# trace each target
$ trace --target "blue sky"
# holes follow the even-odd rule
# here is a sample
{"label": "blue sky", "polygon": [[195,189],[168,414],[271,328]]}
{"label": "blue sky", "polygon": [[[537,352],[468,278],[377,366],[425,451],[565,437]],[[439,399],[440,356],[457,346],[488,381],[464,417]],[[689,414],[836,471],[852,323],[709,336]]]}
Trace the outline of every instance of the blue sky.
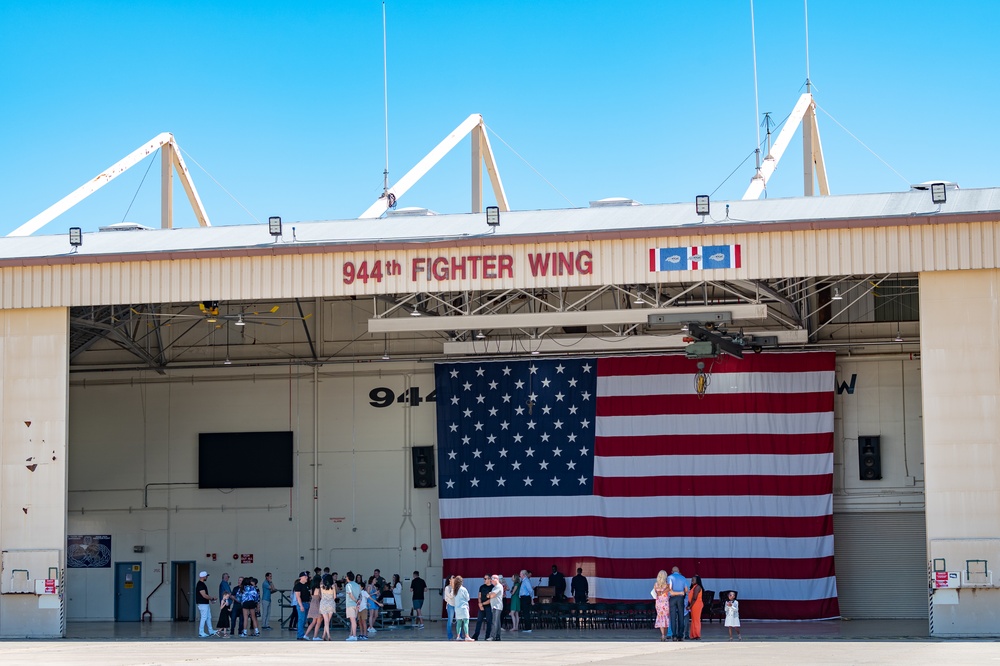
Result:
{"label": "blue sky", "polygon": [[[5,0],[0,8],[0,235],[8,233],[162,131],[174,132],[214,225],[245,224],[279,214],[286,222],[356,218],[380,195],[384,162],[382,3],[376,0],[314,2],[186,1],[165,2]],[[714,191],[713,200],[740,199],[753,172],[753,158],[725,180],[755,148],[756,129],[749,1],[449,1],[387,0],[390,183],[397,180],[471,113],[483,113],[512,209],[583,207],[591,200],[622,195],[646,203],[685,202]],[[809,57],[832,193],[905,191],[909,183],[945,179],[967,188],[1000,186],[996,36],[1000,10],[993,2],[814,0],[809,3]],[[806,77],[804,11],[802,0],[756,0],[755,12],[760,110],[784,120],[803,90]],[[159,160],[142,183],[148,159],[36,233],[51,234],[127,221],[159,227]],[[401,199],[400,206],[422,206],[444,213],[470,210],[468,138]],[[797,135],[767,189],[771,198],[802,195],[801,142]],[[183,193],[175,179],[175,226],[196,225]],[[883,164],[850,131],[890,165]]]}

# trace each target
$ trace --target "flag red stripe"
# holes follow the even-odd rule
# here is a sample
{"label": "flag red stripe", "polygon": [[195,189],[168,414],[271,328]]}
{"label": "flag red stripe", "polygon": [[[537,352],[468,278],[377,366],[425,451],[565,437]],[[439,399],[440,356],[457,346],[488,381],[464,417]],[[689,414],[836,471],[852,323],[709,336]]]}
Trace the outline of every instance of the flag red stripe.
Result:
{"label": "flag red stripe", "polygon": [[[712,363],[710,371],[713,375],[732,372],[743,373],[769,373],[832,372],[835,368],[834,356],[828,353],[804,352],[781,353],[768,351],[762,354],[747,354],[742,360],[722,355]],[[663,374],[690,374],[693,378],[699,360],[689,359],[682,355],[668,356],[640,356],[599,358],[598,363],[599,377],[620,376],[639,376]]]}
{"label": "flag red stripe", "polygon": [[760,454],[783,455],[832,453],[833,449],[833,439],[830,433],[812,434],[743,434],[737,438],[730,434],[718,435],[669,435],[622,437],[597,437],[595,444],[595,452],[598,457],[666,455],[713,455]]}
{"label": "flag red stripe", "polygon": [[678,566],[685,576],[699,575],[704,579],[737,580],[744,579],[765,579],[808,580],[835,576],[833,556],[795,559],[722,557],[718,558],[672,558],[667,555],[657,559],[588,558],[580,557],[575,559],[539,557],[496,558],[492,557],[452,559],[444,560],[444,575],[459,574],[467,579],[497,573],[508,576],[523,569],[531,570],[534,576],[546,577],[554,563],[565,574],[575,573],[577,567],[589,566],[588,571],[596,571],[597,577],[607,577],[604,571],[620,579],[648,579],[652,584],[659,570],[669,571],[671,567]]}
{"label": "flag red stripe", "polygon": [[643,518],[608,518],[597,516],[576,516],[571,519],[563,517],[504,517],[487,520],[479,519],[441,519],[441,538],[564,537],[587,536],[593,535],[612,538],[640,538],[667,535],[671,537],[754,537],[787,538],[810,537],[834,534],[832,515],[799,517],[755,517],[750,520],[741,516],[700,517],[682,516]]}
{"label": "flag red stripe", "polygon": [[741,245],[738,244],[733,246],[734,260],[734,268],[741,268]]}
{"label": "flag red stripe", "polygon": [[652,273],[657,271],[656,260],[656,254],[657,250],[654,248],[650,248],[649,253],[649,269]]}
{"label": "flag red stripe", "polygon": [[616,477],[599,477],[594,479],[594,494],[602,497],[703,496],[717,496],[721,494],[736,496],[751,495],[784,496],[819,495],[832,494],[832,473],[818,475],[784,476],[773,475],[711,476],[690,477],[686,476]]}
{"label": "flag red stripe", "polygon": [[831,391],[820,393],[802,393],[793,395],[781,394],[774,396],[764,393],[742,394],[707,394],[702,396],[677,394],[665,395],[607,396],[597,398],[597,416],[627,416],[695,414],[781,413],[786,414],[828,412],[833,411],[834,399]]}
{"label": "flag red stripe", "polygon": [[799,620],[804,618],[817,619],[828,619],[840,617],[838,598],[830,598],[810,600],[774,600],[740,599],[740,619]]}

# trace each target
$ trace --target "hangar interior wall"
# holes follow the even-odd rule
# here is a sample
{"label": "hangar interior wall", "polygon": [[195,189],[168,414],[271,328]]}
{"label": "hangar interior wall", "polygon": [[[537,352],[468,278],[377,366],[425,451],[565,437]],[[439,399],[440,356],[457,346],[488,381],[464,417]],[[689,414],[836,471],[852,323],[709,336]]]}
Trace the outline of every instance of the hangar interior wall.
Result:
{"label": "hangar interior wall", "polygon": [[[426,400],[433,389],[432,365],[388,362],[324,366],[315,385],[310,367],[252,373],[236,368],[164,378],[151,372],[132,377],[74,376],[70,391],[69,535],[112,535],[113,561],[141,561],[144,596],[161,581],[160,563],[166,563],[165,584],[149,601],[154,620],[170,619],[170,562],[193,561],[210,572],[213,590],[221,574],[261,576],[271,570],[279,587],[287,589],[299,569],[328,565],[339,571],[399,573],[406,579],[415,568],[433,585],[442,575],[436,489],[414,489],[407,447],[435,444],[435,404]],[[835,513],[922,511],[922,453],[920,439],[920,362],[886,357],[879,361],[845,360],[837,365],[838,388],[835,400]],[[294,489],[198,490],[198,432],[285,430],[293,430],[296,456]],[[67,574],[68,618],[74,620],[113,619],[113,568],[68,570]],[[861,482],[858,477],[857,435],[879,434],[883,443],[883,480]],[[865,563],[889,577],[898,569],[890,554],[882,561]],[[905,618],[927,613],[925,605],[904,611]],[[313,500],[313,470],[318,470],[317,501]],[[253,565],[232,558],[253,554]],[[232,460],[231,474],[239,474],[240,460]],[[851,570],[838,566],[838,575],[851,577]],[[841,594],[855,594],[850,586],[841,584]],[[314,529],[318,536],[318,552],[313,551]],[[144,545],[144,553],[133,553],[134,545]]]}
{"label": "hangar interior wall", "polygon": [[[432,366],[385,364],[386,369],[369,371],[349,365],[328,367],[315,381],[309,367],[248,376],[237,369],[223,376],[150,379],[75,382],[70,391],[71,429],[68,526],[69,535],[112,535],[113,561],[143,561],[142,590],[151,591],[160,581],[163,562],[168,585],[172,561],[192,561],[209,572],[213,590],[224,573],[262,577],[271,570],[278,588],[289,589],[300,569],[327,565],[338,571],[400,573],[406,581],[416,569],[433,585],[440,577],[440,546],[435,489],[414,489],[408,447],[434,444],[434,403],[424,400],[433,389]],[[295,488],[198,489],[198,434],[202,432],[294,431]],[[96,569],[73,568],[67,571],[68,618],[72,620],[113,619],[113,567]],[[166,585],[148,601],[154,620],[170,619],[170,586]],[[421,398],[417,404],[400,403],[397,398],[416,390]],[[241,461],[233,458],[227,466],[233,476],[240,475]],[[253,563],[243,563],[243,555],[253,555]],[[135,545],[145,546],[142,554],[132,552]]]}
{"label": "hangar interior wall", "polygon": [[[924,439],[926,467],[927,527],[928,558],[939,561],[948,571],[973,571],[969,586],[964,581],[958,590],[935,591],[932,598],[932,634],[943,636],[995,635],[1000,619],[1000,452],[1000,346],[1000,270],[981,270],[941,273],[928,273],[920,275],[921,342],[924,367]],[[976,575],[977,570],[987,571],[986,575]]]}

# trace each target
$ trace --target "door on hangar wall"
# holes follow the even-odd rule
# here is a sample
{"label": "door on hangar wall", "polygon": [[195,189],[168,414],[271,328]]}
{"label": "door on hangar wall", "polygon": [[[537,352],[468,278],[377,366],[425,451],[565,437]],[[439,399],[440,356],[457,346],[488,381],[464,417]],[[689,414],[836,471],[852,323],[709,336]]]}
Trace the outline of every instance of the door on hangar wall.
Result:
{"label": "door on hangar wall", "polygon": [[192,561],[173,561],[172,566],[171,584],[172,588],[172,620],[177,621],[187,621],[195,619],[195,602],[194,595],[196,587],[195,578],[195,569],[196,563]]}
{"label": "door on hangar wall", "polygon": [[834,513],[836,577],[841,615],[846,618],[859,619],[926,619],[928,615],[928,595],[925,514],[920,512]]}
{"label": "door on hangar wall", "polygon": [[141,620],[141,562],[116,562],[115,567],[115,620],[119,622],[136,622]]}

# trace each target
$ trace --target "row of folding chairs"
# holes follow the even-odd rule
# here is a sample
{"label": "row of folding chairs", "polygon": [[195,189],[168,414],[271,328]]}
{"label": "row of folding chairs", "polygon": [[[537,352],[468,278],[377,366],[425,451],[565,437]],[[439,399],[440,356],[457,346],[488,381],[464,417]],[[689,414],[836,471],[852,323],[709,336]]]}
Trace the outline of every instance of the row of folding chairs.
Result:
{"label": "row of folding chairs", "polygon": [[625,630],[650,628],[655,620],[655,603],[651,601],[630,603],[593,603],[583,604],[556,602],[535,604],[532,609],[532,623],[539,628],[554,629],[618,629]]}

